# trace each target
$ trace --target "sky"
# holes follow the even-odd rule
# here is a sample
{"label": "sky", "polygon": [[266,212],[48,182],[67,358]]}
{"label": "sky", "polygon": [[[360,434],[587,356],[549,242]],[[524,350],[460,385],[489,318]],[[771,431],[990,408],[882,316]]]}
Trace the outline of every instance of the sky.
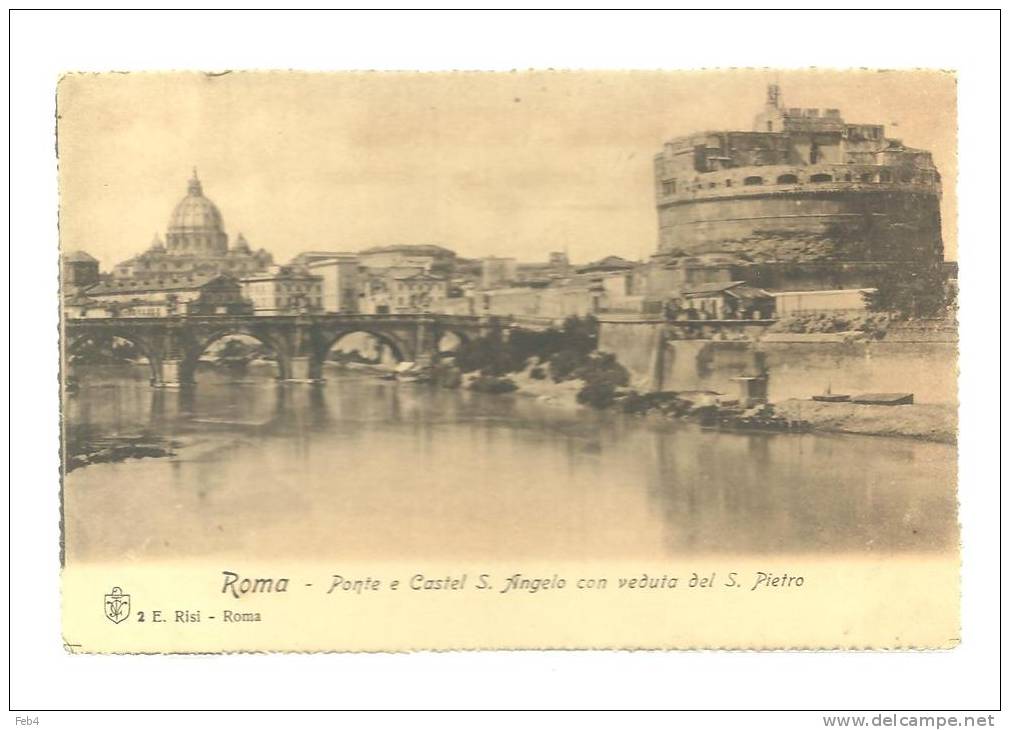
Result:
{"label": "sky", "polygon": [[666,139],[703,130],[748,129],[764,102],[766,84],[779,82],[785,107],[839,108],[847,122],[886,124],[888,135],[931,152],[944,181],[943,230],[947,258],[956,259],[956,75],[937,71],[811,71],[723,70],[683,72],[343,73],[239,72],[216,76],[194,73],[70,74],[60,81],[57,98],[62,250],[85,250],[99,259],[104,269],[147,248],[156,233],[163,237],[171,211],[186,192],[187,181],[196,166],[206,195],[219,206],[230,238],[242,232],[254,249],[264,247],[281,263],[306,250],[353,251],[376,245],[435,243],[468,257],[495,255],[542,262],[550,251],[567,250],[574,263],[614,254],[640,260],[655,252],[657,235],[651,160]]}

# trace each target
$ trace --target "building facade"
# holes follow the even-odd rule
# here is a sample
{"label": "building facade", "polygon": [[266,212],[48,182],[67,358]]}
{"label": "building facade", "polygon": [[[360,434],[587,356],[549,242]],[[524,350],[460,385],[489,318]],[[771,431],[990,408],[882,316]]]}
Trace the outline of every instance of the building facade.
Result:
{"label": "building facade", "polygon": [[480,286],[485,289],[506,287],[517,284],[524,285],[544,285],[561,280],[572,273],[566,252],[550,252],[547,261],[538,262],[519,261],[515,258],[491,256],[480,260]]}
{"label": "building facade", "polygon": [[390,282],[387,278],[375,275],[364,275],[360,283],[361,290],[359,294],[358,311],[364,314],[390,314],[393,308]]}
{"label": "building facade", "polygon": [[406,267],[415,268],[438,275],[448,275],[453,269],[456,258],[455,252],[440,246],[428,244],[394,245],[370,248],[359,252],[361,265],[370,270],[381,270]]}
{"label": "building facade", "polygon": [[303,267],[277,266],[266,272],[241,278],[241,287],[244,295],[251,303],[256,315],[267,315],[298,314],[323,311],[323,276],[307,273]]}
{"label": "building facade", "polygon": [[481,259],[481,287],[485,289],[504,286],[516,282],[518,274],[518,264],[516,258],[498,257],[492,256]]}
{"label": "building facade", "polygon": [[86,299],[73,303],[73,310],[68,310],[68,316],[92,317],[99,316],[142,317],[161,317],[191,315],[211,315],[220,314],[235,315],[252,313],[252,303],[244,297],[239,279],[227,274],[205,274],[180,277],[139,278],[126,280],[112,280],[99,283],[86,291]]}
{"label": "building facade", "polygon": [[499,316],[511,316],[521,320],[525,318],[558,324],[569,316],[584,316],[601,312],[604,293],[597,287],[582,283],[577,284],[539,288],[529,287],[516,287],[483,291],[476,294],[474,310],[476,314]]}
{"label": "building facade", "polygon": [[394,313],[424,313],[440,311],[443,302],[447,297],[447,283],[444,278],[423,272],[389,277],[389,299]]}
{"label": "building facade", "polygon": [[314,259],[304,267],[309,274],[320,277],[321,285],[321,307],[324,312],[339,313],[353,313],[358,311],[361,292],[361,283],[360,260],[357,254],[341,253],[331,253],[328,257]]}

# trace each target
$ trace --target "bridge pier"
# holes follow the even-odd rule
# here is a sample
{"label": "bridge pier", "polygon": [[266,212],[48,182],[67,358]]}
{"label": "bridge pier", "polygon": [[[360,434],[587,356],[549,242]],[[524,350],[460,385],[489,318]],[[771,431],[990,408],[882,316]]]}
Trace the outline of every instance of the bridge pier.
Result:
{"label": "bridge pier", "polygon": [[177,388],[193,382],[185,373],[184,361],[181,359],[163,359],[160,363],[156,370],[157,374],[152,380],[153,387],[170,388]]}
{"label": "bridge pier", "polygon": [[296,356],[289,358],[287,378],[284,378],[285,382],[302,383],[317,383],[322,382],[322,378],[318,374],[318,369],[313,367],[312,358],[308,356]]}
{"label": "bridge pier", "polygon": [[434,366],[437,362],[438,335],[430,322],[423,321],[418,323],[414,335],[414,362],[420,367],[424,368]]}

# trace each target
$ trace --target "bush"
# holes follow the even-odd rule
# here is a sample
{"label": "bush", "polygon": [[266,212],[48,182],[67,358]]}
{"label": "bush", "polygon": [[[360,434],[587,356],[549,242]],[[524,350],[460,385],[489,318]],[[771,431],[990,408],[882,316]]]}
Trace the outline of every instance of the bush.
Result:
{"label": "bush", "polygon": [[455,362],[462,372],[468,372],[479,371],[482,375],[499,376],[514,371],[514,361],[508,346],[503,340],[500,331],[496,331],[486,337],[478,338],[461,344],[456,353]]}
{"label": "bush", "polygon": [[613,384],[605,382],[598,383],[589,383],[579,390],[576,397],[578,403],[600,409],[606,408],[613,404],[616,392],[616,388]]}
{"label": "bush", "polygon": [[539,363],[547,360],[564,346],[564,338],[560,331],[553,329],[541,331],[527,330],[519,328],[512,330],[508,341],[508,346],[517,362],[525,363],[531,358],[535,358]]}
{"label": "bush", "polygon": [[630,378],[628,371],[620,364],[612,353],[594,352],[585,359],[582,365],[575,370],[574,376],[582,379],[591,385],[610,385],[615,388],[627,386]]}
{"label": "bush", "polygon": [[584,358],[582,364],[573,371],[573,376],[584,380],[586,384],[577,394],[576,398],[579,403],[601,409],[609,407],[613,404],[619,388],[623,388],[629,384],[629,372],[618,363],[616,358],[612,353],[595,352]]}
{"label": "bush", "polygon": [[872,337],[880,338],[885,334],[892,318],[890,313],[857,312],[845,313],[809,312],[794,314],[779,320],[768,329],[772,332],[805,333],[832,333],[854,331],[863,332]]}
{"label": "bush", "polygon": [[586,357],[584,353],[571,349],[565,349],[555,355],[550,359],[549,366],[550,375],[555,382],[561,382],[575,377],[575,371],[585,364]]}
{"label": "bush", "polygon": [[517,385],[509,378],[482,375],[472,381],[469,385],[469,389],[478,392],[494,394],[499,394],[511,392],[517,390]]}
{"label": "bush", "polygon": [[906,318],[941,316],[956,306],[956,293],[948,284],[947,274],[940,262],[931,260],[887,266],[874,277],[874,290],[864,295],[868,309],[874,311],[891,312]]}
{"label": "bush", "polygon": [[545,369],[541,366],[536,366],[531,369],[529,374],[532,379],[542,380],[546,378],[546,373]]}
{"label": "bush", "polygon": [[620,398],[619,404],[622,411],[626,413],[639,415],[651,412],[658,412],[664,415],[681,416],[688,412],[692,407],[691,401],[682,398],[675,392],[656,392],[641,394],[634,392],[630,392]]}
{"label": "bush", "polygon": [[518,328],[509,329],[507,339],[499,329],[484,337],[474,339],[462,344],[456,351],[456,363],[464,373],[478,371],[483,375],[500,376],[525,369],[529,360],[533,357],[539,363],[550,361],[564,352],[570,353],[561,358],[566,362],[561,379],[565,379],[583,358],[595,349],[597,339],[598,323],[592,316],[581,318],[573,316],[565,320],[561,329],[529,330]]}
{"label": "bush", "polygon": [[597,348],[599,324],[595,317],[588,315],[583,318],[571,316],[564,321],[562,328],[563,337],[567,348],[586,354]]}

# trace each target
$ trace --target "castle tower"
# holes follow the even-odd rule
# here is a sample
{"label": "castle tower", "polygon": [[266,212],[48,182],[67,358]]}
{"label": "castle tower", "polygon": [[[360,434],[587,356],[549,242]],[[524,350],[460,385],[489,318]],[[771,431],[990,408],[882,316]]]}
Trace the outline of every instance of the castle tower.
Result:
{"label": "castle tower", "polygon": [[705,130],[666,141],[654,159],[654,180],[659,229],[658,255],[696,265],[703,259],[734,261],[732,277],[772,289],[799,286],[828,289],[871,286],[876,272],[905,262],[940,261],[943,255],[940,215],[941,179],[929,151],[905,146],[901,140],[887,137],[882,123],[847,123],[839,109],[787,107],[777,84],[770,84],[752,130]]}

